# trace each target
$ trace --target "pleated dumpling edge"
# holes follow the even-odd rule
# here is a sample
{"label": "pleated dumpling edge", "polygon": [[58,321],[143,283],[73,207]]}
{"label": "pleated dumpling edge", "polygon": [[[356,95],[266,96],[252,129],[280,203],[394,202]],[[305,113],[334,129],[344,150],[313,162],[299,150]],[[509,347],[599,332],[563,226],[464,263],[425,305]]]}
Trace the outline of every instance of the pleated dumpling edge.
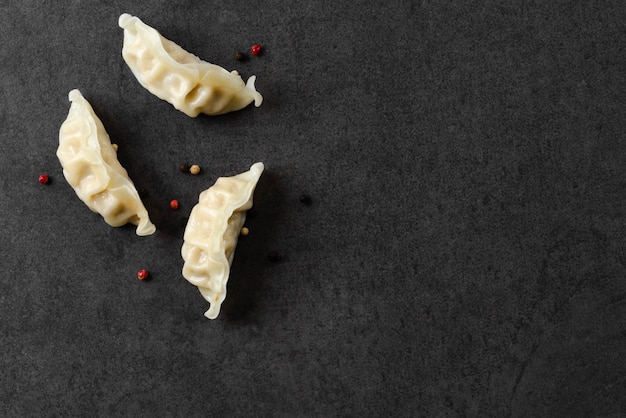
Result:
{"label": "pleated dumpling edge", "polygon": [[170,103],[177,109],[191,117],[195,117],[202,113],[209,115],[218,115],[242,109],[253,102],[258,108],[264,99],[255,87],[256,76],[251,76],[246,84],[236,71],[230,72],[220,66],[206,62],[185,50],[177,44],[165,38],[155,29],[147,25],[137,17],[124,13],[119,18],[118,24],[124,31],[124,39],[122,51],[123,58],[140,84],[154,95]]}
{"label": "pleated dumpling edge", "polygon": [[125,170],[118,161],[117,154],[101,121],[95,114],[91,106],[78,89],[73,89],[68,96],[71,104],[68,114],[59,131],[59,145],[56,153],[63,168],[64,176],[77,195],[92,211],[100,214],[108,225],[116,227],[129,223],[137,226],[136,233],[140,236],[152,235],[157,229],[152,223],[132,181]]}
{"label": "pleated dumpling edge", "polygon": [[254,190],[264,169],[263,163],[252,164],[250,170],[232,177],[220,177],[211,187],[200,194],[199,201],[192,210],[184,234],[184,242],[180,253],[185,262],[182,271],[184,278],[197,287],[210,306],[204,315],[210,319],[215,319],[219,314],[221,305],[226,297],[226,289],[237,240],[246,217],[246,211],[252,207]]}

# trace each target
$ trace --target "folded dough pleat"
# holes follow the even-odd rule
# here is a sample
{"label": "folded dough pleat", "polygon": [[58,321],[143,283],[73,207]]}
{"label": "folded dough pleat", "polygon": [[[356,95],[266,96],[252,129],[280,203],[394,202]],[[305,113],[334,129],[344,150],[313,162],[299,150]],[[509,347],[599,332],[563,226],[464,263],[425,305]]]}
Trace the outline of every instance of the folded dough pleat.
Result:
{"label": "folded dough pleat", "polygon": [[141,85],[153,94],[171,104],[177,109],[194,118],[200,113],[211,115],[218,115],[242,109],[254,101],[256,107],[261,105],[263,98],[255,89],[254,84],[256,77],[251,75],[246,84],[237,73],[232,73],[221,67],[201,60],[196,56],[188,52],[175,43],[163,37],[158,31],[142,22],[139,18],[123,13],[119,19],[119,26],[124,29],[124,38],[122,56]]}
{"label": "folded dough pleat", "polygon": [[127,172],[118,161],[116,152],[104,127],[87,100],[76,89],[69,92],[69,99],[72,103],[67,117],[61,126],[59,133],[59,144],[57,155],[62,165],[65,178],[81,200],[93,211],[102,215],[107,224],[116,227],[129,223],[137,225],[136,234],[142,236],[154,234],[156,228],[150,221],[147,211],[142,203],[134,185],[128,176]]}
{"label": "folded dough pleat", "polygon": [[185,262],[182,273],[188,281],[198,287],[202,295],[210,304],[210,308],[204,315],[210,319],[215,319],[226,296],[226,287],[237,241],[246,216],[246,211],[252,207],[254,189],[264,169],[264,164],[259,162],[251,166],[250,170],[232,177],[220,177],[214,185],[200,194],[199,202],[192,210],[186,228],[181,253]]}

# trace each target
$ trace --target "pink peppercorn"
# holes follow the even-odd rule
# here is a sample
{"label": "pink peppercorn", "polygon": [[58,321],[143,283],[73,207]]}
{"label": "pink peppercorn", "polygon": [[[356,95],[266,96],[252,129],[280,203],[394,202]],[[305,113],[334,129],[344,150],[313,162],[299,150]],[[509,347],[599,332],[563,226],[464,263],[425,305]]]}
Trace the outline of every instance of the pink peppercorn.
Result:
{"label": "pink peppercorn", "polygon": [[262,50],[262,46],[260,44],[256,44],[251,47],[251,54],[255,56],[259,56],[261,54]]}
{"label": "pink peppercorn", "polygon": [[149,274],[147,270],[145,269],[140,269],[137,274],[137,278],[140,280],[144,280],[148,278]]}
{"label": "pink peppercorn", "polygon": [[178,200],[174,199],[170,201],[170,208],[175,210],[179,208],[179,204]]}
{"label": "pink peppercorn", "polygon": [[49,181],[49,176],[45,174],[41,174],[38,179],[39,183],[42,184],[47,184]]}

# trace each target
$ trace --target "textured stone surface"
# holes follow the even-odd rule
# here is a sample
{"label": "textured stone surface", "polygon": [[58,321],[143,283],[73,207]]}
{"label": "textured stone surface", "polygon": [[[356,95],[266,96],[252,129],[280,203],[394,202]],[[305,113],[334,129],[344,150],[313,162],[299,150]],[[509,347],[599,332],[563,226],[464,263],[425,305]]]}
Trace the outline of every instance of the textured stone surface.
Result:
{"label": "textured stone surface", "polygon": [[[111,1],[42,2],[9,0],[0,5],[0,92],[2,96],[0,170],[0,416],[406,416],[617,417],[626,415],[626,279],[625,275],[626,97],[626,8],[621,1],[581,4],[561,1],[528,3],[427,1],[380,4],[366,0],[353,2],[201,2],[141,1],[126,9]],[[200,58],[258,78],[257,88],[266,98],[262,106],[218,117],[190,119],[139,86],[121,58],[122,32],[116,21],[121,12],[133,13]],[[55,155],[58,131],[69,107],[67,92],[78,87],[103,121],[159,230],[153,237],[137,238],[132,227],[111,228],[81,203],[65,181]],[[221,176],[238,173],[261,160],[267,167],[257,189],[249,236],[240,237],[222,315],[214,322],[202,317],[206,306],[196,289],[182,279],[180,249],[185,221],[200,192]],[[232,56],[258,42],[265,46],[264,55],[239,63]],[[199,176],[183,175],[177,168],[183,163],[202,165]],[[51,184],[42,187],[36,180],[42,171],[51,175]],[[141,267],[152,273],[147,283],[134,278]],[[302,192],[313,198],[309,207],[298,201]],[[182,206],[174,213],[167,203],[175,197]],[[282,262],[268,261],[269,251],[279,252]]]}

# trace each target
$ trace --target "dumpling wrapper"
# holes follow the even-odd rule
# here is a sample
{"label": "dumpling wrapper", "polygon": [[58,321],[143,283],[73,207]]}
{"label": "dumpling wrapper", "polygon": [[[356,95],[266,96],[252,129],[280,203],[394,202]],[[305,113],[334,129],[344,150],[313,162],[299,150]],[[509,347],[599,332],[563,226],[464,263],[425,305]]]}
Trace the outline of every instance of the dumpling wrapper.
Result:
{"label": "dumpling wrapper", "polygon": [[75,89],[69,93],[69,99],[72,103],[67,117],[60,128],[57,155],[63,168],[63,174],[80,199],[93,211],[100,214],[108,225],[116,227],[129,223],[137,225],[136,233],[141,236],[152,235],[157,229],[152,223],[132,181],[117,159],[117,154],[103,125],[88,102],[81,94],[79,90]]}
{"label": "dumpling wrapper", "polygon": [[251,166],[250,170],[232,177],[220,177],[214,185],[200,194],[199,202],[192,210],[186,228],[181,253],[185,262],[182,273],[188,281],[198,287],[201,294],[210,303],[210,307],[204,315],[210,319],[215,319],[219,314],[221,305],[226,296],[226,288],[237,240],[246,217],[246,211],[252,207],[254,189],[264,169],[264,164],[259,162]]}
{"label": "dumpling wrapper", "polygon": [[192,117],[196,117],[200,113],[211,115],[218,115],[242,109],[254,101],[256,108],[261,105],[263,98],[256,90],[254,85],[256,77],[251,75],[246,84],[236,72],[230,72],[220,66],[203,61],[196,56],[188,52],[175,43],[163,37],[158,31],[144,23],[138,18],[125,13],[119,17],[119,26],[124,29],[124,38],[122,56],[141,85],[153,94],[171,104],[177,109]]}

